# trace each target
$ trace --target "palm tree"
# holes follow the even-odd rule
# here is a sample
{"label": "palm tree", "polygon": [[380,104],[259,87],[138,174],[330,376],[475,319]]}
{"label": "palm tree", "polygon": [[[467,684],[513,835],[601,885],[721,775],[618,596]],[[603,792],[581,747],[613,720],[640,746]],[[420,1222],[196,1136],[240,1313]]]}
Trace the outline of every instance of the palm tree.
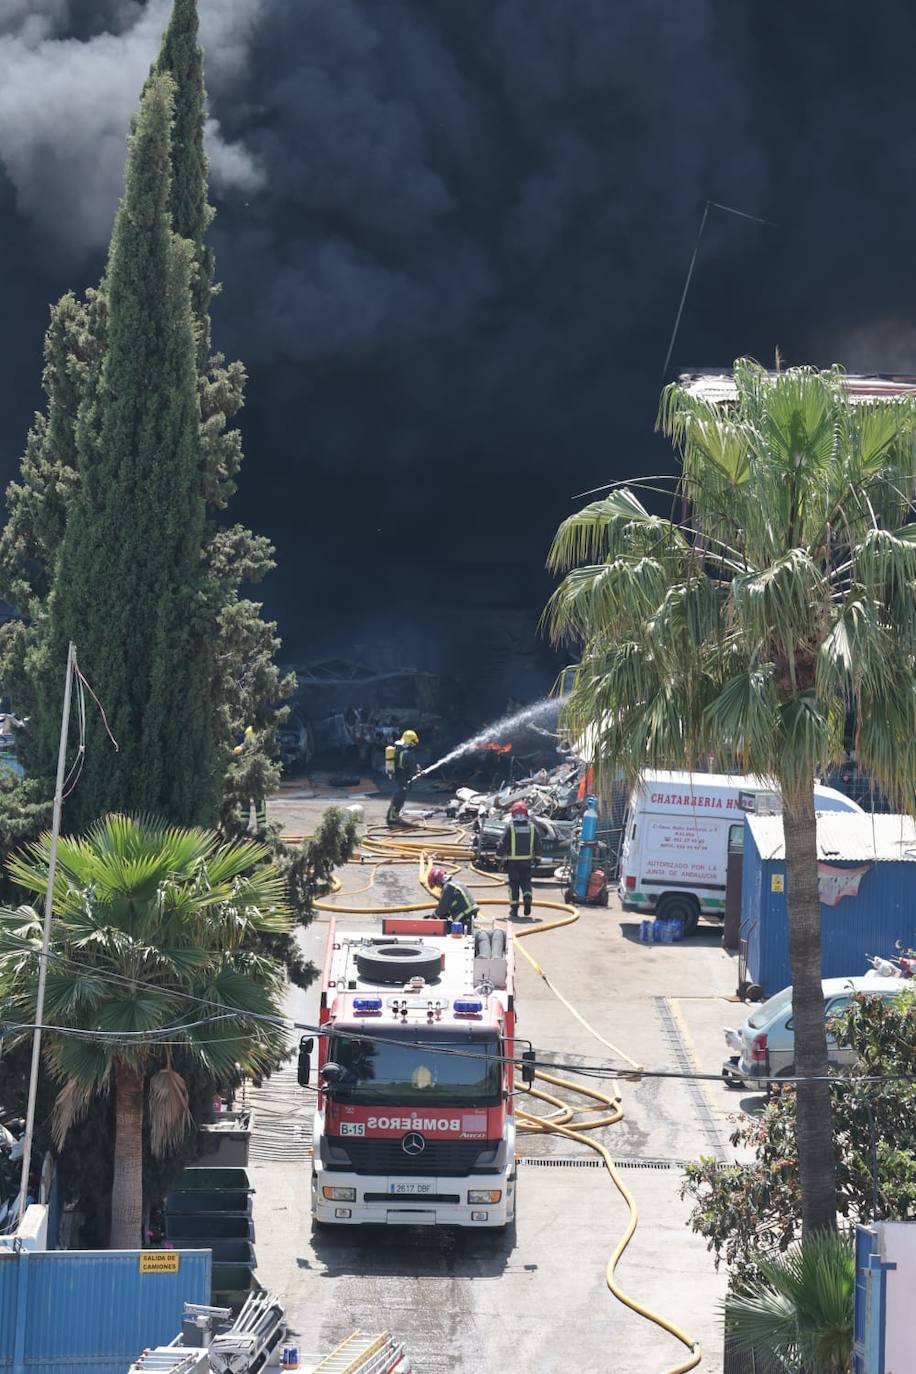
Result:
{"label": "palm tree", "polygon": [[846,723],[854,718],[857,757],[891,794],[911,802],[916,766],[916,526],[910,524],[914,487],[914,411],[911,401],[851,403],[841,372],[795,369],[773,376],[746,359],[735,364],[736,399],[726,410],[675,384],[662,397],[659,423],[681,452],[675,519],[653,517],[630,488],[619,488],[562,522],[553,542],[548,564],[565,575],[544,612],[552,637],[582,646],[566,715],[574,732],[591,732],[599,768],[607,777],[619,766],[635,779],[646,768],[716,766],[756,773],[777,783],[783,798],[797,1074],[811,1080],[798,1085],[797,1127],[804,1234],[835,1226],[834,1162],[821,979],[821,940],[813,784],[816,775],[843,754]]}
{"label": "palm tree", "polygon": [[849,1235],[817,1233],[776,1258],[761,1259],[758,1265],[758,1281],[754,1290],[729,1297],[724,1305],[725,1326],[732,1350],[776,1357],[790,1374],[847,1374],[852,1359],[854,1336],[855,1257]]}
{"label": "palm tree", "polygon": [[[62,839],[59,846],[44,1023],[65,1030],[45,1033],[46,1058],[53,1077],[62,1085],[54,1109],[54,1136],[60,1147],[70,1127],[100,1095],[114,1093],[116,1126],[111,1236],[112,1248],[135,1248],[141,1241],[143,1124],[148,1109],[152,1152],[164,1155],[190,1130],[187,1087],[172,1058],[198,1063],[217,1084],[241,1071],[258,1073],[274,1065],[285,1050],[285,1038],[275,1023],[283,982],[279,966],[252,947],[254,932],[283,932],[288,926],[281,879],[266,862],[267,850],[255,842],[225,844],[212,832],[177,828],[155,819],[111,815],[100,821],[82,838]],[[41,947],[41,921],[33,908],[0,911],[0,999],[6,1003],[5,1020],[27,1025],[34,1021],[37,954]],[[38,895],[46,889],[50,838],[46,835],[8,862],[14,882]]]}

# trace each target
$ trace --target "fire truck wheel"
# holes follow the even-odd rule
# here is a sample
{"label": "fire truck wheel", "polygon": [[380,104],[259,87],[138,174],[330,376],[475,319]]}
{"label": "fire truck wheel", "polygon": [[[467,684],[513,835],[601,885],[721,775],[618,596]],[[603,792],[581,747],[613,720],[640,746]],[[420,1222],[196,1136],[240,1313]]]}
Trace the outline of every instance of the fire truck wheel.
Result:
{"label": "fire truck wheel", "polygon": [[441,957],[439,951],[422,944],[397,943],[389,945],[380,945],[357,952],[356,957],[357,966],[360,976],[370,982],[400,984],[418,976],[430,982],[438,977],[441,971]]}

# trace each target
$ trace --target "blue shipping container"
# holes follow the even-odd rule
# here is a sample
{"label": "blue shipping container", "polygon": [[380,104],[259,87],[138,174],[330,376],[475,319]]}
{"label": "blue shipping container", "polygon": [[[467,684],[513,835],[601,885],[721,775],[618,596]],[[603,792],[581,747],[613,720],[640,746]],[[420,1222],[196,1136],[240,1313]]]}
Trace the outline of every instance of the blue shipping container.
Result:
{"label": "blue shipping container", "polygon": [[[846,814],[836,812],[818,816],[818,858],[821,869],[822,897],[830,887],[832,900],[844,886],[859,889],[829,904],[821,903],[823,977],[861,976],[867,971],[866,954],[893,955],[897,939],[916,948],[916,825],[911,818],[897,815]],[[741,940],[746,941],[746,980],[760,985],[767,997],[791,983],[783,832],[781,817],[747,817],[742,880]]]}
{"label": "blue shipping container", "polygon": [[209,1303],[211,1284],[211,1253],[207,1250],[173,1251],[178,1257],[177,1272],[141,1272],[139,1251],[61,1251],[12,1253],[0,1251],[0,1371],[15,1374],[60,1374],[66,1370],[79,1370],[83,1374],[123,1374],[145,1347],[169,1343],[180,1330],[184,1302]]}

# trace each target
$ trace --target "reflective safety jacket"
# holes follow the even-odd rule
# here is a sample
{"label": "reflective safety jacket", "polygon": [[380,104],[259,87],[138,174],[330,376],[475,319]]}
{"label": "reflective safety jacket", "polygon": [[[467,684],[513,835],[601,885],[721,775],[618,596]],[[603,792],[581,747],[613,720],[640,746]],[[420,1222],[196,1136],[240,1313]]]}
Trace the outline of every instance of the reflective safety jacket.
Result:
{"label": "reflective safety jacket", "polygon": [[497,846],[497,853],[513,861],[517,860],[531,862],[540,855],[539,833],[529,817],[511,818],[507,823]]}
{"label": "reflective safety jacket", "polygon": [[395,746],[395,757],[394,762],[395,776],[398,780],[405,781],[413,777],[418,770],[418,765],[414,755],[413,747],[399,742]]}
{"label": "reflective safety jacket", "polygon": [[477,903],[463,884],[449,878],[444,884],[435,914],[439,919],[468,922],[478,911]]}

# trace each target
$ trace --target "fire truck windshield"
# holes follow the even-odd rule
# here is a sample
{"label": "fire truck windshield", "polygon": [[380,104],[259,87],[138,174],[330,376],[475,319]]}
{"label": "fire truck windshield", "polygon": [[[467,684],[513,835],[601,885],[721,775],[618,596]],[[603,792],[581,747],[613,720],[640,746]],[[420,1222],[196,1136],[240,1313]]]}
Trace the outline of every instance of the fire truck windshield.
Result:
{"label": "fire truck windshield", "polygon": [[456,1032],[427,1039],[418,1029],[392,1028],[377,1040],[331,1036],[328,1059],[339,1065],[344,1072],[334,1085],[334,1100],[358,1103],[426,1104],[479,1106],[496,1105],[501,1099],[502,1069],[499,1038],[492,1032]]}

